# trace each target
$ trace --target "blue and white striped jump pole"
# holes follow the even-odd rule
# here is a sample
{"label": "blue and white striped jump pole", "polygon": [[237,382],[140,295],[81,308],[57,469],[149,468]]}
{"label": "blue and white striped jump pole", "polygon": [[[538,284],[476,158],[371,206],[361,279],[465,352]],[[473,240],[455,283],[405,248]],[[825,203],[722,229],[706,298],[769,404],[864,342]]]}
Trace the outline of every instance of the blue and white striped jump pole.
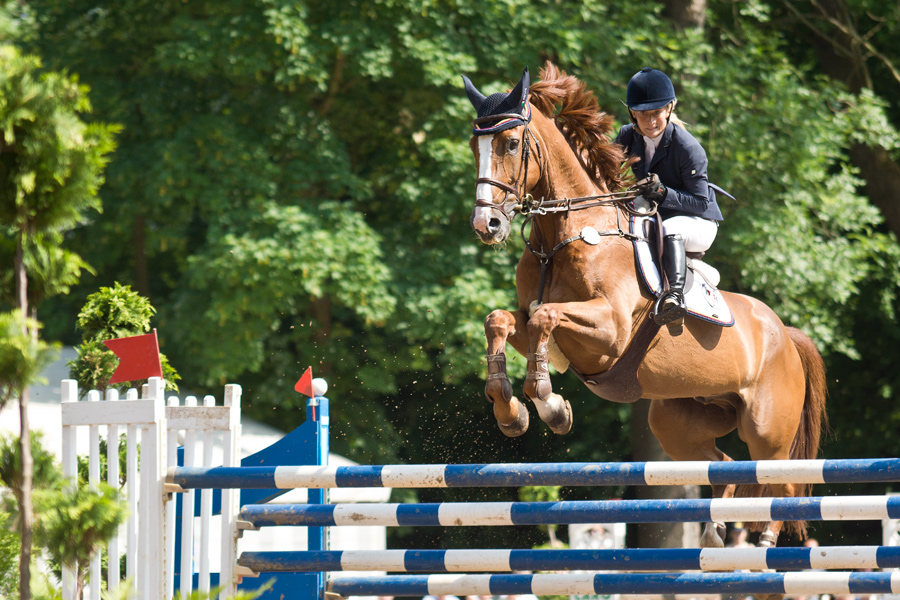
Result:
{"label": "blue and white striped jump pole", "polygon": [[798,572],[794,573],[621,573],[470,575],[405,575],[370,577],[336,577],[328,582],[328,590],[344,597],[355,596],[502,595],[532,594],[537,595],[684,594],[871,594],[900,593],[900,572],[855,573],[851,572]]}
{"label": "blue and white striped jump pole", "polygon": [[774,484],[790,483],[799,484],[889,482],[900,481],[900,459],[808,460],[710,462],[700,461],[672,462],[588,463],[528,463],[453,465],[400,465],[328,467],[324,466],[228,467],[202,468],[174,467],[169,470],[167,482],[185,488],[276,488],[280,489],[361,487],[422,488],[551,486]]}
{"label": "blue and white striped jump pole", "polygon": [[237,563],[256,572],[374,571],[436,573],[465,572],[560,571],[599,571],[618,570],[641,571],[693,571],[780,570],[890,569],[900,567],[900,547],[837,546],[833,547],[645,549],[601,549],[514,550],[504,549],[336,551],[317,552],[305,551],[259,551],[242,553]]}
{"label": "blue and white striped jump pole", "polygon": [[638,500],[563,501],[557,502],[498,502],[347,504],[302,505],[294,504],[247,505],[241,511],[240,519],[257,527],[288,526],[490,526],[600,523],[731,522],[877,520],[900,518],[900,496],[848,496],[843,497]]}

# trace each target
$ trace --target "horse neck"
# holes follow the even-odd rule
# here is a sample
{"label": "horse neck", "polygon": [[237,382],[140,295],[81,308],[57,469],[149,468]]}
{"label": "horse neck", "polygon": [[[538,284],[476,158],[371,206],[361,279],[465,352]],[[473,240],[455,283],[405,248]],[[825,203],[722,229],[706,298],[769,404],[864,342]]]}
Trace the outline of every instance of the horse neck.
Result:
{"label": "horse neck", "polygon": [[[609,192],[605,185],[599,187],[589,175],[582,162],[556,127],[551,121],[538,112],[533,122],[542,151],[541,177],[531,192],[534,198],[552,200],[596,196]],[[590,225],[599,230],[613,229],[617,227],[617,212],[615,206],[607,205],[585,209],[546,214],[535,218],[531,236],[549,249],[564,240],[578,234],[584,226]]]}

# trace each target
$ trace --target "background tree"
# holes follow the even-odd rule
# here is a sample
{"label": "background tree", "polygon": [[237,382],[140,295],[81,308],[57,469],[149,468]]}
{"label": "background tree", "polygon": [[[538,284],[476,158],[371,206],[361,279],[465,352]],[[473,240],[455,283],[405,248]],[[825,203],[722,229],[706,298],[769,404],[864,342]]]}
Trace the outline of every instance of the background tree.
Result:
{"label": "background tree", "polygon": [[[0,197],[0,231],[14,243],[13,269],[15,286],[14,306],[20,311],[21,338],[31,338],[35,353],[40,352],[37,322],[23,317],[36,314],[36,306],[29,304],[28,263],[45,267],[43,283],[46,288],[61,287],[71,284],[73,268],[77,271],[82,265],[69,254],[58,252],[39,252],[48,240],[58,240],[62,233],[80,223],[86,210],[99,209],[98,190],[105,161],[104,156],[113,149],[112,128],[99,124],[84,123],[78,116],[90,110],[85,88],[74,78],[55,72],[41,72],[41,63],[35,56],[22,55],[13,45],[0,46]],[[16,381],[20,408],[20,448],[22,485],[17,489],[22,543],[20,561],[20,598],[30,598],[30,573],[33,517],[31,496],[32,470],[27,386],[34,381],[22,378]]]}
{"label": "background tree", "polygon": [[[899,7],[888,3],[853,0],[811,0],[803,1],[782,0],[772,3],[776,26],[796,32],[805,43],[796,45],[790,51],[796,59],[814,61],[818,69],[856,94],[877,94],[880,98],[896,99],[900,86],[900,66],[897,39],[900,28]],[[868,197],[881,212],[887,225],[896,235],[900,235],[900,165],[897,158],[898,141],[889,129],[881,136],[859,136],[849,148],[850,157],[865,182]],[[897,112],[893,111],[893,127],[900,125]]]}

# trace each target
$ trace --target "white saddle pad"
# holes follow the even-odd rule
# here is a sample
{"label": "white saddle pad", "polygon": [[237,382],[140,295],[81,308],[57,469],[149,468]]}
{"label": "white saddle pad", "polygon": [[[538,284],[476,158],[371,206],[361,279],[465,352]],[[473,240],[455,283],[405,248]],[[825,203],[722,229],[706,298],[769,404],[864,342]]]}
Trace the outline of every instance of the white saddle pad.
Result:
{"label": "white saddle pad", "polygon": [[[734,317],[724,298],[715,286],[718,284],[718,271],[699,260],[687,259],[688,266],[685,289],[685,304],[689,315],[711,323],[727,327],[734,325]],[[653,252],[648,242],[644,240],[633,240],[640,275],[648,289],[658,298],[662,290],[662,281],[659,270],[653,259]],[[644,223],[649,217],[632,217],[630,224],[631,232],[643,236]]]}

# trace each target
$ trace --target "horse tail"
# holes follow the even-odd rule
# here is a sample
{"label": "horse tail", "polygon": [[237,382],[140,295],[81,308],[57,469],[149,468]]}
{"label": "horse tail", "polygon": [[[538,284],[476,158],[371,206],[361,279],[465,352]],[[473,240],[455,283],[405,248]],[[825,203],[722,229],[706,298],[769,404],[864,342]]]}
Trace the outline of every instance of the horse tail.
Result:
{"label": "horse tail", "polygon": [[[827,387],[824,361],[814,343],[805,333],[795,327],[786,327],[789,336],[799,354],[805,375],[805,397],[800,422],[791,447],[790,458],[799,460],[817,459],[822,432],[828,430],[828,420],[826,411]],[[785,523],[786,530],[796,533],[803,540],[806,536],[806,522],[801,522]],[[811,494],[812,484],[795,484],[795,497],[805,497]]]}
{"label": "horse tail", "polygon": [[[792,327],[786,327],[789,335],[800,356],[804,371],[806,383],[805,399],[799,427],[792,444],[790,455],[791,459],[817,459],[821,434],[828,429],[828,421],[825,409],[827,394],[825,367],[824,362],[814,343],[804,332]],[[807,484],[804,496],[808,495],[811,486]]]}

